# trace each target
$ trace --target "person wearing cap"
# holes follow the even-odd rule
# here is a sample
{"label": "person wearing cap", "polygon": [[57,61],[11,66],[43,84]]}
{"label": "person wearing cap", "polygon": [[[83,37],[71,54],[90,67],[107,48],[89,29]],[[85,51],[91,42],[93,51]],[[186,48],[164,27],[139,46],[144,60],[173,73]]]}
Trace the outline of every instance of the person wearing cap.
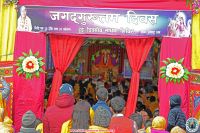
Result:
{"label": "person wearing cap", "polygon": [[111,117],[111,116],[110,112],[106,110],[106,109],[101,106],[97,108],[94,115],[94,124],[89,127],[89,129],[90,133],[110,133],[108,129]]}
{"label": "person wearing cap", "polygon": [[75,100],[73,96],[73,87],[70,85],[66,83],[61,85],[59,92],[59,95],[56,100],[55,105],[48,107],[46,112],[45,113],[43,120],[43,124],[44,130],[43,128],[44,133],[60,133],[61,131],[62,124],[67,121],[71,119],[72,119],[72,115],[74,107]]}
{"label": "person wearing cap", "polygon": [[109,107],[106,102],[108,99],[108,93],[107,88],[106,90],[104,87],[100,88],[99,88],[96,93],[96,96],[97,100],[98,100],[96,104],[92,106],[92,108],[95,112],[96,110],[99,106],[103,107],[109,112],[112,114],[112,113]]}
{"label": "person wearing cap", "polygon": [[40,133],[38,132],[37,132],[35,128],[36,128],[37,120],[37,119],[34,113],[30,110],[28,111],[23,115],[22,120],[22,125],[20,129],[20,132],[18,133]]}
{"label": "person wearing cap", "polygon": [[111,121],[109,127],[110,130],[114,130],[115,132],[116,133],[135,133],[137,132],[137,128],[136,123],[132,120],[124,116],[123,113],[122,114],[125,104],[125,100],[122,98],[118,96],[117,96],[111,99],[111,107],[114,114],[111,119]]}

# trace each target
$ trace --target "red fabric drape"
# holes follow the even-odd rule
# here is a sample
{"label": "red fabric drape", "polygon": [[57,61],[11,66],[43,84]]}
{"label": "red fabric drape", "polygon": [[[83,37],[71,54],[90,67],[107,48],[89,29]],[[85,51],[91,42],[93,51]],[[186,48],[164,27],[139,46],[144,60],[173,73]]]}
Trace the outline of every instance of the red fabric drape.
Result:
{"label": "red fabric drape", "polygon": [[[44,109],[44,101],[45,81],[45,75],[44,73],[40,73],[40,77],[38,78],[34,77],[31,79],[25,79],[24,76],[19,76],[16,72],[16,68],[17,68],[14,64],[13,75],[14,82],[13,89],[14,87],[13,94],[14,98],[13,103],[14,124],[16,131],[17,132],[18,132],[21,126],[22,117],[25,112],[29,110],[31,110],[36,114],[37,118],[42,118]],[[31,49],[33,53],[35,53],[39,50],[39,56],[44,58],[45,59],[46,55],[46,35],[42,33],[21,32],[17,32],[16,35],[15,46],[14,53],[14,57],[15,61],[18,57],[22,56],[22,52],[28,53],[30,49]],[[45,71],[45,66],[43,66],[43,67]],[[43,61],[46,62],[45,60]]]}
{"label": "red fabric drape", "polygon": [[[173,58],[177,60],[184,58],[184,59],[183,65],[189,70],[191,69],[191,49],[192,43],[191,38],[175,38],[163,37],[160,54],[160,67],[164,66],[165,65],[162,61],[166,59],[167,58]],[[188,96],[189,86],[190,86],[189,82],[182,83],[178,84],[178,83],[175,84],[170,82],[166,83],[165,79],[160,79],[159,77],[158,83],[159,103],[160,115],[165,116],[163,117],[167,118],[169,110],[169,99],[171,95],[177,94],[181,96],[182,100],[182,105],[181,107],[187,116],[188,116],[188,108],[189,110],[188,101],[189,101]]]}
{"label": "red fabric drape", "polygon": [[189,6],[187,6],[185,0],[55,0],[57,1],[49,0],[19,0],[19,4],[22,5],[34,5],[53,6],[67,6],[82,7],[86,7],[105,8],[120,8],[139,9],[158,9],[165,10],[163,9],[170,10],[190,10]]}
{"label": "red fabric drape", "polygon": [[126,39],[125,42],[127,53],[130,65],[132,70],[132,74],[130,86],[127,103],[126,106],[126,112],[125,114],[128,118],[135,110],[137,100],[139,84],[139,76],[140,78],[139,72],[143,64],[146,59],[149,52],[152,46],[154,39],[155,38],[136,38],[132,39]]}
{"label": "red fabric drape", "polygon": [[62,83],[62,78],[64,73],[71,63],[79,50],[82,44],[84,39],[81,37],[77,37],[61,35],[50,35],[51,48],[54,65],[55,67],[55,71],[53,79],[52,87],[48,101],[48,106],[54,105],[56,97],[57,97],[60,86]]}

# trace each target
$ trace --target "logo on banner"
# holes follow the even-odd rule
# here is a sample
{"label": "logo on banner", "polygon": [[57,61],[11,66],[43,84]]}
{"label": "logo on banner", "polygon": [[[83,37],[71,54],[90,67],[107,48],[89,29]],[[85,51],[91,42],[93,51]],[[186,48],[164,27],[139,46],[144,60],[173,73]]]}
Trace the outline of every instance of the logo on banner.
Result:
{"label": "logo on banner", "polygon": [[186,130],[189,132],[196,132],[198,130],[199,126],[198,120],[195,118],[189,118],[186,122]]}

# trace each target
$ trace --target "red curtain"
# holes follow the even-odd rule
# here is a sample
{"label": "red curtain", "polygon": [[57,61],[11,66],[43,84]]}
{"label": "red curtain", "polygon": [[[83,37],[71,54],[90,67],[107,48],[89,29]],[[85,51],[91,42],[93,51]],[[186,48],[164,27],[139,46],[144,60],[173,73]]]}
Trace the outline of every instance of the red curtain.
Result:
{"label": "red curtain", "polygon": [[[45,81],[45,75],[44,73],[40,73],[40,77],[38,78],[34,77],[31,79],[25,79],[24,76],[19,76],[16,72],[16,68],[17,68],[14,64],[13,75],[14,84],[13,86],[14,90],[13,91],[13,111],[14,117],[13,117],[15,129],[17,133],[18,132],[21,126],[22,117],[25,112],[29,110],[31,110],[36,114],[37,118],[42,118],[44,109],[44,101]],[[46,35],[42,33],[21,32],[17,32],[16,35],[15,45],[14,54],[14,59],[15,61],[18,57],[22,56],[22,52],[28,53],[30,49],[31,49],[33,53],[39,52],[39,56],[44,58],[45,60],[46,54]],[[45,66],[43,66],[44,71],[45,70]]]}
{"label": "red curtain", "polygon": [[133,39],[126,39],[125,42],[127,53],[130,65],[132,70],[132,74],[130,86],[127,103],[126,106],[126,110],[125,114],[128,118],[135,110],[137,100],[139,84],[139,79],[140,77],[139,72],[143,64],[146,59],[151,48],[154,40],[154,38],[135,38]]}
{"label": "red curtain", "polygon": [[81,37],[77,37],[61,35],[50,35],[51,48],[53,60],[55,68],[55,71],[53,79],[52,87],[48,101],[48,106],[54,105],[56,97],[57,97],[59,89],[62,83],[62,78],[64,73],[69,66],[72,62],[74,58],[79,50],[82,44],[84,39]]}
{"label": "red curtain", "polygon": [[[160,67],[164,66],[165,65],[162,61],[166,59],[167,58],[173,58],[177,60],[184,58],[183,66],[184,65],[189,71],[191,68],[191,49],[192,43],[191,38],[175,38],[163,37],[160,54]],[[188,116],[188,111],[189,107],[188,102],[189,101],[188,97],[188,93],[190,86],[189,82],[182,83],[178,84],[178,83],[175,84],[170,82],[166,83],[165,79],[160,79],[159,77],[158,83],[159,103],[160,115],[165,116],[163,117],[167,118],[169,110],[169,99],[171,95],[177,94],[181,96],[182,100],[182,105],[181,107],[185,114]]]}
{"label": "red curtain", "polygon": [[190,10],[189,6],[187,6],[185,0],[124,0],[126,1],[122,0],[55,0],[57,1],[49,0],[19,0],[19,4],[22,5],[34,5],[53,6],[63,6],[82,7],[87,7],[106,8],[120,8],[139,9],[158,9],[165,10],[163,9],[170,10]]}

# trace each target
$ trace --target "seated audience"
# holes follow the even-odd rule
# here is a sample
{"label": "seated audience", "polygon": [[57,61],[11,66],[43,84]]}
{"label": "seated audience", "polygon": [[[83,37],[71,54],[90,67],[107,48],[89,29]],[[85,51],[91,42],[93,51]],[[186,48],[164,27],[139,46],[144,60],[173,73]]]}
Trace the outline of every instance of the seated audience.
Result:
{"label": "seated audience", "polygon": [[169,132],[172,133],[186,133],[186,131],[181,128],[177,126],[173,127],[175,128],[171,128],[173,129]]}
{"label": "seated audience", "polygon": [[170,133],[167,131],[165,131],[166,126],[166,122],[165,118],[161,116],[158,116],[154,118],[152,122],[152,124],[151,133]]}
{"label": "seated audience", "polygon": [[[111,120],[109,128],[110,129],[115,131],[115,133],[136,133],[137,131],[137,127],[136,123],[132,120],[124,116],[123,113],[122,114],[125,104],[125,100],[122,98],[118,96],[117,96],[111,99],[111,107],[114,114],[111,119]],[[125,127],[127,128],[124,128]]]}
{"label": "seated audience", "polygon": [[41,120],[37,118],[36,121],[36,131],[40,131],[38,132],[43,133],[43,124]]}
{"label": "seated audience", "polygon": [[61,131],[62,124],[67,121],[71,119],[72,117],[73,110],[74,108],[74,104],[75,100],[73,96],[73,90],[72,86],[66,83],[67,84],[62,84],[59,91],[59,95],[57,98],[54,106],[48,107],[46,112],[45,113],[43,121],[44,127],[44,133],[60,133]]}
{"label": "seated audience", "polygon": [[103,107],[101,106],[100,106],[96,109],[94,117],[94,125],[93,125],[88,128],[92,131],[93,130],[95,130],[95,131],[91,133],[96,133],[96,129],[97,130],[101,130],[97,133],[110,133],[108,129],[111,117],[111,115],[109,111]]}
{"label": "seated audience", "polygon": [[28,111],[23,115],[22,120],[22,127],[20,129],[20,133],[40,133],[36,131],[36,129],[37,119],[35,115],[32,111]]}
{"label": "seated audience", "polygon": [[70,129],[74,130],[79,129],[88,129],[90,124],[91,124],[90,115],[90,104],[88,102],[81,100],[79,101],[78,101],[74,107],[73,115],[72,116],[72,120],[69,120],[62,125],[62,129],[61,133],[70,133]]}
{"label": "seated audience", "polygon": [[145,133],[145,129],[143,127],[143,119],[141,114],[137,113],[133,113],[129,118],[136,122],[138,130],[138,133]]}
{"label": "seated audience", "polygon": [[168,120],[167,131],[169,131],[170,132],[173,127],[178,126],[185,130],[186,130],[186,117],[182,110],[181,109],[181,97],[178,95],[174,95],[170,97],[170,111],[168,115]]}
{"label": "seated audience", "polygon": [[153,118],[157,117],[158,115],[159,117],[159,109],[156,109],[153,113]]}
{"label": "seated audience", "polygon": [[95,112],[96,110],[99,106],[103,107],[112,114],[109,107],[108,106],[106,102],[108,98],[108,93],[107,89],[103,88],[99,88],[96,93],[97,96],[96,97],[98,101],[97,102],[94,106],[93,104],[93,107],[92,107]]}

